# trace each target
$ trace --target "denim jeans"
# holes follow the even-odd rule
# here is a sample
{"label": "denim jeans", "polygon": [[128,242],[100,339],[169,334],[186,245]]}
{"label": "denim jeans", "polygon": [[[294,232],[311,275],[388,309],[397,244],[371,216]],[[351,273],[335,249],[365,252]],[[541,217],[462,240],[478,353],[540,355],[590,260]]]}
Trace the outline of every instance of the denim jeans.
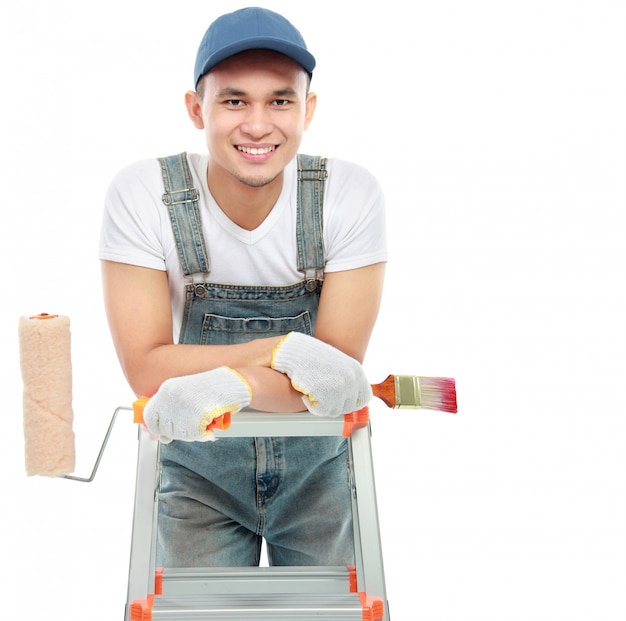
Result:
{"label": "denim jeans", "polygon": [[[158,564],[165,566],[253,566],[259,564],[262,538],[266,539],[268,562],[273,565],[345,565],[353,562],[353,536],[345,440],[334,443],[327,438],[302,437],[275,438],[224,438],[200,445],[178,442],[163,446],[162,457],[163,470],[160,497],[158,549]],[[205,458],[195,449],[198,445],[206,449]],[[168,459],[171,452],[175,461]]]}
{"label": "denim jeans", "polygon": [[[351,496],[349,481],[347,441],[340,437],[277,437],[231,438],[223,437],[214,442],[198,443],[172,442],[161,447],[162,470],[159,500],[157,563],[166,567],[253,566],[259,563],[262,539],[266,539],[268,559],[271,565],[346,565],[354,562]],[[313,334],[320,292],[306,279],[289,287],[223,285],[197,281],[186,286],[186,298],[179,343],[230,344],[297,331]],[[208,254],[200,228],[187,220],[186,210],[178,206],[171,214],[181,264],[192,273],[208,270]],[[298,265],[309,274],[323,269],[322,222],[308,222],[322,217],[319,203],[311,210],[306,191],[297,208],[307,242],[299,245]],[[188,184],[190,175],[169,170],[165,189],[180,176],[182,185]],[[198,212],[192,212],[189,218],[193,221]]]}

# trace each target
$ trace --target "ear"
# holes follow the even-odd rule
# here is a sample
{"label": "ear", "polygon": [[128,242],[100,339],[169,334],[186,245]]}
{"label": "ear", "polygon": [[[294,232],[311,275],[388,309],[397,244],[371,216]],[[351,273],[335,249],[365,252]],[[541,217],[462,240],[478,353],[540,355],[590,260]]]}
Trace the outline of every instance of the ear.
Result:
{"label": "ear", "polygon": [[307,96],[305,107],[305,112],[304,129],[307,130],[313,118],[315,112],[317,101],[317,97],[315,93],[309,92]]}
{"label": "ear", "polygon": [[204,129],[204,124],[202,116],[202,102],[199,95],[196,91],[189,91],[185,93],[185,105],[189,116],[194,126],[198,129]]}

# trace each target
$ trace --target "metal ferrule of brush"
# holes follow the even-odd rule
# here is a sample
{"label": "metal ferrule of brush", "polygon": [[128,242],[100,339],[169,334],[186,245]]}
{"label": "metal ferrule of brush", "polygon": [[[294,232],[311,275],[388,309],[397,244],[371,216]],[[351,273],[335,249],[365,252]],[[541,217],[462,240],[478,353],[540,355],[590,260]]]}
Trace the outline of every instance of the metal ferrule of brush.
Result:
{"label": "metal ferrule of brush", "polygon": [[422,407],[422,398],[420,382],[418,376],[410,375],[395,375],[394,379],[395,387],[396,402],[394,407],[397,409],[418,409]]}

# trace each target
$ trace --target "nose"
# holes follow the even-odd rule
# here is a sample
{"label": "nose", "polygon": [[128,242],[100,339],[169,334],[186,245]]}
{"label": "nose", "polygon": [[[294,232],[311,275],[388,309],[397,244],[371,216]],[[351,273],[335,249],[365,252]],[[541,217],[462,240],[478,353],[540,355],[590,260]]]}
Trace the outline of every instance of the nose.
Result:
{"label": "nose", "polygon": [[268,111],[262,106],[252,106],[249,110],[240,127],[241,131],[253,138],[258,139],[272,132],[273,130],[273,125],[268,116]]}

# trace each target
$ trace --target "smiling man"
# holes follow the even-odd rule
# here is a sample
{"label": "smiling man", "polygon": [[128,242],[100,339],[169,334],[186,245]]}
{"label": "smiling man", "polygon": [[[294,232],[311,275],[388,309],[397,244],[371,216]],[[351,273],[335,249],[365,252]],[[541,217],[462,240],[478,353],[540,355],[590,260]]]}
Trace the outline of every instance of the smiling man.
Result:
{"label": "smiling man", "polygon": [[242,566],[259,564],[262,538],[266,539],[269,562],[276,565],[345,565],[354,561],[346,442],[340,438],[223,438],[213,443],[209,425],[215,417],[247,407],[262,411],[309,411],[314,415],[339,416],[365,406],[372,395],[362,364],[379,309],[386,258],[384,200],[380,186],[370,173],[354,163],[298,154],[303,135],[314,116],[317,100],[310,87],[315,61],[298,30],[282,16],[261,8],[247,8],[218,17],[211,25],[197,50],[193,90],[185,94],[186,110],[194,126],[205,133],[207,154],[184,153],[130,164],[116,175],[106,196],[100,245],[105,303],[112,336],[125,377],[136,394],[152,397],[145,411],[146,426],[163,440],[158,532],[158,563],[165,566]]}

